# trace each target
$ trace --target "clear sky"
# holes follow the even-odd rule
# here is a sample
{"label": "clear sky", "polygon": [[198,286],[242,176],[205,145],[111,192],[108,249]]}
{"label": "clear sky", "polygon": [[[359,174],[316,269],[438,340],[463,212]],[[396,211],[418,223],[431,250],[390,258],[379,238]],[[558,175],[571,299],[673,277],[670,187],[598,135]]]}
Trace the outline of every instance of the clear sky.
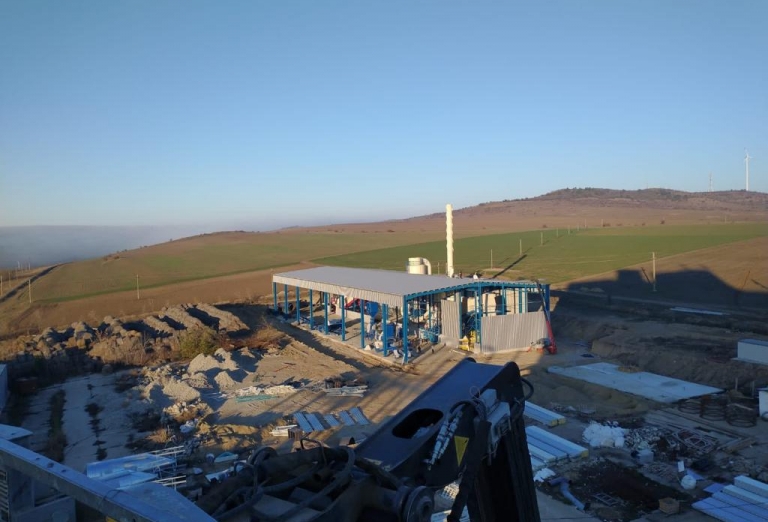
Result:
{"label": "clear sky", "polygon": [[271,226],[402,217],[439,212],[448,201],[458,208],[486,201],[535,196],[558,188],[587,186],[626,189],[657,187],[704,192],[712,171],[715,190],[744,189],[744,148],[751,154],[751,189],[768,192],[768,1],[683,0],[498,2],[436,0],[338,1],[64,1],[0,1],[0,225],[64,224],[125,225],[205,224],[209,227],[263,229]]}

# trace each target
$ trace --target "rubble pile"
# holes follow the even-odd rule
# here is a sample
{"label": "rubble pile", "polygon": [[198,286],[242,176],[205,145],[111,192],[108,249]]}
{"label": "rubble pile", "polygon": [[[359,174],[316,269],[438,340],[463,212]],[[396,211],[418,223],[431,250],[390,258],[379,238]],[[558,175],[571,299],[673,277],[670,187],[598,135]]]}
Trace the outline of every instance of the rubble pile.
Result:
{"label": "rubble pile", "polygon": [[164,315],[188,329],[201,328],[205,327],[204,323],[191,315],[183,308],[179,306],[174,306],[172,307],[165,307],[161,310]]}
{"label": "rubble pile", "polygon": [[211,317],[218,320],[218,329],[230,334],[237,333],[247,332],[249,329],[238,317],[231,313],[220,309],[211,305],[203,303],[199,303],[194,307]]}

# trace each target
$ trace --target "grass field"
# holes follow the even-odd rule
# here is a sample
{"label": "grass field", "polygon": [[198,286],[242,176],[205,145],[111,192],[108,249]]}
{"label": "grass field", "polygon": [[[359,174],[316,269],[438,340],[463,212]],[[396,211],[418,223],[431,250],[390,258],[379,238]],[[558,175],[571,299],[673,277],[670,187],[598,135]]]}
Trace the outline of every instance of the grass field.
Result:
{"label": "grass field", "polygon": [[196,237],[89,260],[62,265],[34,284],[33,295],[36,302],[58,302],[135,289],[137,273],[140,287],[145,289],[220,276],[273,268],[294,264],[319,255],[328,255],[365,250],[382,245],[390,246],[418,241],[421,237],[417,232],[393,234],[385,233],[289,233],[264,234],[230,233]]}
{"label": "grass field", "polygon": [[[757,237],[768,236],[768,224],[729,224],[723,225],[637,227],[629,228],[622,227],[580,230],[548,230],[474,237],[455,240],[454,270],[466,274],[482,270],[487,274],[501,273],[500,277],[515,279],[543,279],[556,283],[613,270],[650,260],[652,251],[659,258]],[[408,257],[426,257],[432,262],[433,273],[444,272],[446,254],[444,240],[315,259],[316,263],[329,265],[404,270]],[[523,253],[521,257],[519,247],[522,239]],[[491,268],[491,250],[494,258]]]}

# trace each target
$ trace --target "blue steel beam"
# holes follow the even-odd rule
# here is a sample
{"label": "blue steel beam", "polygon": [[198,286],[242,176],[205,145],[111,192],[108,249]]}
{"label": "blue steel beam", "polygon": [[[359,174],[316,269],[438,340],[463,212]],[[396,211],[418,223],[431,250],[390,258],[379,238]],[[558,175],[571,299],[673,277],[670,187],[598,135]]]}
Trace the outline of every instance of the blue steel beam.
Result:
{"label": "blue steel beam", "polygon": [[284,302],[283,315],[286,316],[288,315],[288,286],[286,283],[284,286]]}
{"label": "blue steel beam", "polygon": [[328,315],[328,294],[327,292],[323,292],[324,306],[324,330],[325,334],[329,334]]}
{"label": "blue steel beam", "polygon": [[301,316],[300,313],[300,287],[296,286],[295,288],[296,296],[296,319],[297,323],[300,323]]}
{"label": "blue steel beam", "polygon": [[387,331],[388,327],[388,305],[384,304],[382,306],[382,313],[383,335],[383,342],[384,346],[383,353],[385,357],[388,355],[388,335]]}
{"label": "blue steel beam", "polygon": [[314,329],[314,315],[313,294],[313,290],[309,288],[309,318],[310,330]]}
{"label": "blue steel beam", "polygon": [[342,324],[341,337],[342,341],[346,341],[346,299],[344,296],[340,296],[341,312],[341,318]]}
{"label": "blue steel beam", "polygon": [[360,346],[362,350],[365,346],[365,339],[366,335],[365,328],[365,301],[362,299],[359,300],[360,306]]}
{"label": "blue steel beam", "polygon": [[272,284],[273,294],[273,311],[277,313],[278,305],[278,298],[277,285],[274,281]]}
{"label": "blue steel beam", "polygon": [[403,363],[408,363],[408,351],[409,350],[408,343],[408,309],[407,307],[408,303],[407,298],[403,298],[403,324],[402,328],[403,338],[403,348],[404,356]]}

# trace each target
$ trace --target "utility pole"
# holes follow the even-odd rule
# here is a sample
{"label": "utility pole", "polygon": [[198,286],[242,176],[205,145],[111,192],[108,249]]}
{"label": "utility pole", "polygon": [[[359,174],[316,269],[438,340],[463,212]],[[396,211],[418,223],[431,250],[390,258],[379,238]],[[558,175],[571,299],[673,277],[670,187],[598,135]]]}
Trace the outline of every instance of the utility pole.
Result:
{"label": "utility pole", "polygon": [[653,288],[653,292],[657,292],[656,283],[656,259],[655,252],[653,252],[652,255],[652,272]]}
{"label": "utility pole", "polygon": [[519,255],[521,258],[523,254],[522,243],[522,239],[520,239],[519,242]]}
{"label": "utility pole", "polygon": [[137,273],[136,278],[136,286],[137,300],[140,300],[140,293],[139,280],[139,276]]}
{"label": "utility pole", "polygon": [[543,232],[541,232],[540,235],[540,246],[543,246],[544,243],[543,238]]}
{"label": "utility pole", "polygon": [[491,248],[490,253],[490,268],[492,268],[494,267],[493,262],[493,252]]}
{"label": "utility pole", "polygon": [[560,228],[556,229],[556,237],[559,238],[559,229]]}
{"label": "utility pole", "polygon": [[31,279],[28,279],[28,287],[29,301],[30,305],[32,302],[32,296],[31,283]]}

